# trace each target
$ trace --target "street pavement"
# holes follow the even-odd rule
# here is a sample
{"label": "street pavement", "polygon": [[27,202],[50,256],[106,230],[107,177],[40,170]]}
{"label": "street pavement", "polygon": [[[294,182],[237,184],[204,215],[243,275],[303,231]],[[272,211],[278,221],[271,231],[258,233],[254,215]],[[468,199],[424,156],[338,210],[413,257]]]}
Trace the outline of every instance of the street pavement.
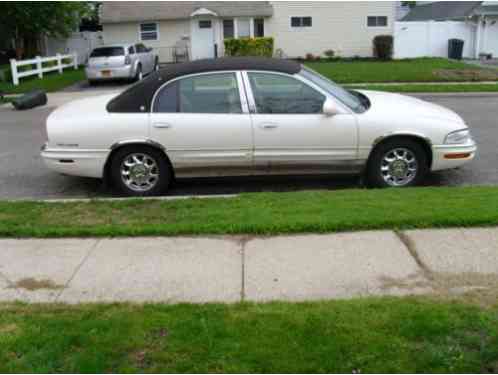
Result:
{"label": "street pavement", "polygon": [[[15,199],[86,198],[110,196],[110,192],[105,189],[99,180],[66,176],[62,176],[47,169],[39,157],[40,147],[46,140],[45,120],[54,108],[68,101],[84,97],[123,90],[125,86],[107,83],[96,88],[74,87],[62,92],[50,94],[48,105],[28,111],[16,112],[8,105],[0,106],[0,199]],[[473,134],[479,146],[479,152],[475,160],[462,168],[431,174],[425,184],[431,186],[498,185],[498,143],[498,95],[492,94],[454,95],[448,94],[428,95],[420,94],[422,99],[449,107],[461,115],[470,126]],[[202,179],[182,179],[172,186],[169,195],[175,196],[190,195],[233,194],[245,192],[354,188],[360,186],[359,178],[343,176],[278,176],[266,177]]]}
{"label": "street pavement", "polygon": [[498,286],[498,227],[488,228],[401,231],[378,231],[314,235],[263,237],[195,237],[96,239],[0,239],[0,301],[51,302],[77,303],[82,302],[163,302],[168,303],[189,302],[193,303],[255,301],[301,301],[372,296],[432,294],[450,296],[472,291],[493,292]]}

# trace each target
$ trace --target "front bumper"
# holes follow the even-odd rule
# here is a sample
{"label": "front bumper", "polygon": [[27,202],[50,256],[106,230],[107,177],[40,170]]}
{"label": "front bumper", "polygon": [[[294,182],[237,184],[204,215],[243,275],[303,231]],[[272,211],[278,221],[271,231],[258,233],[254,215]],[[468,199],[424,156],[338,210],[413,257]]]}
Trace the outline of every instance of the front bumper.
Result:
{"label": "front bumper", "polygon": [[86,67],[85,70],[87,79],[93,81],[100,80],[125,79],[130,79],[134,77],[134,72],[131,64],[130,66],[114,67],[103,67],[99,68],[91,67]]}
{"label": "front bumper", "polygon": [[62,174],[86,177],[99,178],[103,178],[104,167],[108,156],[111,150],[90,150],[49,148],[45,144],[41,149],[41,157],[48,168]]}
{"label": "front bumper", "polygon": [[477,152],[477,145],[473,141],[466,144],[458,145],[436,145],[432,147],[433,155],[433,160],[431,170],[435,171],[455,168],[463,165],[473,160]]}

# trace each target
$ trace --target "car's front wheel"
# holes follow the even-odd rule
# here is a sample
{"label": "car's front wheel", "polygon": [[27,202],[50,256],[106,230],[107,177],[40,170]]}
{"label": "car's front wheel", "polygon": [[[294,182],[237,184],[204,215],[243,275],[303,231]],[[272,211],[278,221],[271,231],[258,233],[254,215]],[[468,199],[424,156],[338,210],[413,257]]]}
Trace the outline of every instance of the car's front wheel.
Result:
{"label": "car's front wheel", "polygon": [[367,166],[367,179],[370,186],[375,187],[405,187],[414,186],[420,183],[428,172],[428,155],[422,146],[417,142],[410,139],[394,139],[379,145],[374,151]]}
{"label": "car's front wheel", "polygon": [[127,196],[155,196],[165,193],[171,181],[172,172],[166,158],[162,152],[154,148],[143,146],[131,146],[120,149],[113,155],[110,167],[111,169],[110,174],[112,178],[113,187],[119,192]]}

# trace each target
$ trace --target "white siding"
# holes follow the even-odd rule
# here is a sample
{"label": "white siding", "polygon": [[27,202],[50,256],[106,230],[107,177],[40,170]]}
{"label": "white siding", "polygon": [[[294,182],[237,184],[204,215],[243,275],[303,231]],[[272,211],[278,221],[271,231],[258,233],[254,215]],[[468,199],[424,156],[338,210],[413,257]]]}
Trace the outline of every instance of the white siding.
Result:
{"label": "white siding", "polygon": [[[274,9],[274,16],[268,19],[265,25],[265,35],[275,37],[275,49],[281,49],[288,57],[304,57],[308,52],[317,55],[323,55],[324,51],[332,49],[341,56],[372,56],[372,40],[376,35],[393,33],[395,19],[396,3],[392,1],[382,1],[334,2],[326,1],[320,2],[296,1],[294,2],[272,2]],[[289,19],[293,16],[312,16],[312,27],[296,28],[291,28]],[[388,16],[388,27],[367,27],[367,16]]]}
{"label": "white siding", "polygon": [[[160,62],[168,62],[172,61],[172,49],[179,40],[185,35],[190,36],[190,20],[174,20],[170,21],[162,21],[158,22],[159,30],[159,39],[155,41],[142,41],[145,45],[153,48],[159,56]],[[104,44],[125,43],[134,43],[140,41],[139,28],[140,22],[133,23],[104,24],[103,28]]]}

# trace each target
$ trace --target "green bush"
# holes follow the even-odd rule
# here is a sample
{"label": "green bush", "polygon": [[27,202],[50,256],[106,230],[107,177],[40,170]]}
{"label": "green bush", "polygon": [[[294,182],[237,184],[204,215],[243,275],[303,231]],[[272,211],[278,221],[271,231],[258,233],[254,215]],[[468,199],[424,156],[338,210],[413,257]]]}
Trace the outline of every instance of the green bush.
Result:
{"label": "green bush", "polygon": [[382,60],[391,60],[393,53],[393,35],[377,35],[373,40],[373,48],[374,56]]}
{"label": "green bush", "polygon": [[274,48],[274,39],[270,37],[259,37],[257,38],[225,39],[224,43],[225,49],[225,54],[228,56],[251,56],[272,57]]}

